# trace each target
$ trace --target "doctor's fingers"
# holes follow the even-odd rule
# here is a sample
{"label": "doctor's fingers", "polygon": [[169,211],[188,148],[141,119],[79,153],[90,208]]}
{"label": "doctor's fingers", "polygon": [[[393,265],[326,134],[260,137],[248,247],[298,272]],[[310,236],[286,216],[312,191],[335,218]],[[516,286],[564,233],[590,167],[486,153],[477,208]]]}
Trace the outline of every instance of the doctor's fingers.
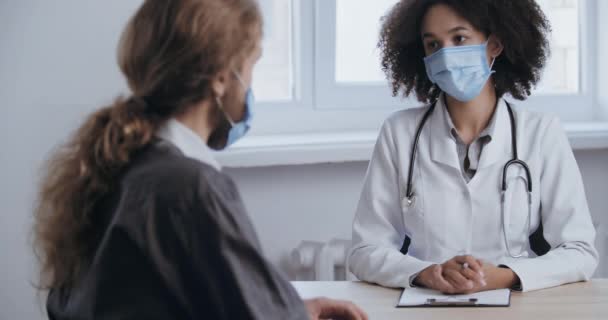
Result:
{"label": "doctor's fingers", "polygon": [[452,269],[448,269],[443,271],[444,278],[459,292],[463,292],[474,289],[474,285],[473,281],[469,280],[462,275],[459,271]]}
{"label": "doctor's fingers", "polygon": [[427,285],[429,288],[437,290],[443,293],[452,294],[456,293],[456,288],[446,280],[443,275],[443,270],[441,265],[436,265],[432,267],[432,276]]}
{"label": "doctor's fingers", "polygon": [[483,276],[484,276],[483,271],[483,264],[477,259],[472,256],[468,255],[464,256],[458,256],[454,258],[454,262],[455,261],[462,266],[466,263],[468,267],[469,268]]}
{"label": "doctor's fingers", "polygon": [[461,270],[461,274],[466,278],[469,280],[474,281],[477,285],[481,287],[485,287],[487,284],[485,278],[485,277],[469,268],[466,268]]}
{"label": "doctor's fingers", "polygon": [[[454,261],[449,262],[444,264],[443,268],[444,276],[447,270],[454,271],[458,273],[467,280],[474,282],[475,285],[482,287],[486,285],[485,279],[485,275],[474,271],[473,269],[466,267],[466,268],[461,264]],[[460,278],[455,280],[461,279]]]}

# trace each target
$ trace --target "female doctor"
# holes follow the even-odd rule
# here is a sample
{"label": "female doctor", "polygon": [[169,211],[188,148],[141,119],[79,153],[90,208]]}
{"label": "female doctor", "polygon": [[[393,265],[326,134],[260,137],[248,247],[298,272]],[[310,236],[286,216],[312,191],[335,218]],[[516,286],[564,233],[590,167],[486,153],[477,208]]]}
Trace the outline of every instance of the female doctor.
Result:
{"label": "female doctor", "polygon": [[[548,54],[547,35],[550,29],[544,14],[534,0],[401,0],[385,18],[379,45],[383,53],[382,65],[392,83],[393,93],[414,94],[426,107],[401,111],[390,117],[382,127],[365,180],[353,227],[353,247],[349,257],[349,268],[359,279],[390,287],[427,287],[447,293],[467,293],[502,288],[529,291],[590,279],[597,265],[598,255],[594,247],[595,232],[587,205],[581,176],[567,138],[556,117],[516,108],[502,97],[506,95],[524,101],[538,81]],[[539,228],[549,252],[535,252],[528,239]]]}

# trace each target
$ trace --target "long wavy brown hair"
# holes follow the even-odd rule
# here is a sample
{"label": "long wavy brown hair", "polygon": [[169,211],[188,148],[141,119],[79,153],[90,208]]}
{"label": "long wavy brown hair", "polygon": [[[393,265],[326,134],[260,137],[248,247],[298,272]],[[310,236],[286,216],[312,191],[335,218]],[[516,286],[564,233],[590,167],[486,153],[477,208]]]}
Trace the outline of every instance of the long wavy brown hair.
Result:
{"label": "long wavy brown hair", "polygon": [[78,274],[91,262],[106,227],[99,215],[100,202],[112,192],[125,169],[136,155],[152,142],[156,131],[166,120],[187,110],[205,99],[215,99],[210,83],[215,76],[228,68],[238,67],[257,44],[261,35],[262,19],[256,0],[146,0],[129,22],[122,36],[118,51],[119,66],[127,79],[133,96],[126,98],[118,97],[113,104],[100,109],[89,117],[65,145],[58,148],[46,165],[35,210],[34,250],[40,262],[41,268],[39,288],[44,289],[69,287],[75,283]]}

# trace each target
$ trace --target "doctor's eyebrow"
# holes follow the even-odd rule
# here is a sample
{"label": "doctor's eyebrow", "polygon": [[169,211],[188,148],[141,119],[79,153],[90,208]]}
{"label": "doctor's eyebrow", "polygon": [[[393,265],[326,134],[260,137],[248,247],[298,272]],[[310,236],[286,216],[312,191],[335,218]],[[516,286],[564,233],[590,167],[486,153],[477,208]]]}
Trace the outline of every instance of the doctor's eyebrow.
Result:
{"label": "doctor's eyebrow", "polygon": [[[471,31],[470,28],[468,28],[463,26],[459,26],[449,30],[448,33],[451,34],[461,31]],[[431,32],[425,32],[427,33],[423,33],[422,38],[424,39],[429,38],[433,38],[437,36]]]}

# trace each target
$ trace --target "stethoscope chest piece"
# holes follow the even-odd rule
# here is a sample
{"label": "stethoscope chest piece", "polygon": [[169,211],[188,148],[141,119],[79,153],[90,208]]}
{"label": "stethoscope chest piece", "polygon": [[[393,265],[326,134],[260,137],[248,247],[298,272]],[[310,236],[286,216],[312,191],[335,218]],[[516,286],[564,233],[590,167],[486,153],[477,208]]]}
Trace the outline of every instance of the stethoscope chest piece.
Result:
{"label": "stethoscope chest piece", "polygon": [[410,195],[412,196],[405,196],[402,201],[402,208],[410,208],[414,206],[416,202],[416,196],[414,195]]}

